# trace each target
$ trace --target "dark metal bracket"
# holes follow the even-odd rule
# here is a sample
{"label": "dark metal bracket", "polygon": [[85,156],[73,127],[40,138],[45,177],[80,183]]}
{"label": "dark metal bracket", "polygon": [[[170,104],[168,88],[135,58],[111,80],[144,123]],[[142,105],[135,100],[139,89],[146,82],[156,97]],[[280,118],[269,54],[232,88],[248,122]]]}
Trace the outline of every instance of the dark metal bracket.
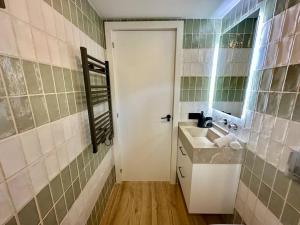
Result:
{"label": "dark metal bracket", "polygon": [[6,8],[4,0],[0,0],[0,8],[6,9],[4,8]]}
{"label": "dark metal bracket", "polygon": [[[108,61],[103,62],[87,54],[87,49],[84,47],[80,47],[81,53],[82,64],[84,79],[87,104],[91,137],[92,144],[93,148],[93,153],[97,153],[99,144],[103,144],[110,145],[112,144],[114,134],[113,129],[112,110],[111,97],[110,84],[109,69],[109,65]],[[107,102],[108,104],[108,110],[100,115],[95,115],[94,107],[100,104]],[[106,80],[106,85],[96,83],[92,81],[92,76],[100,78],[105,76]]]}

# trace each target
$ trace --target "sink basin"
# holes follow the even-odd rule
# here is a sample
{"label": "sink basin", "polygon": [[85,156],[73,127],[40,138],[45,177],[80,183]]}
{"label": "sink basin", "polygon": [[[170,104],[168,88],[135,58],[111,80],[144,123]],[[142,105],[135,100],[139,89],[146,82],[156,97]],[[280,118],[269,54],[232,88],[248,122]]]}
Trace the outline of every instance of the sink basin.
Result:
{"label": "sink basin", "polygon": [[183,131],[186,135],[193,147],[198,148],[217,148],[217,147],[213,141],[214,140],[217,138],[221,137],[220,136],[214,128],[207,128],[189,127],[188,126],[183,128]]}

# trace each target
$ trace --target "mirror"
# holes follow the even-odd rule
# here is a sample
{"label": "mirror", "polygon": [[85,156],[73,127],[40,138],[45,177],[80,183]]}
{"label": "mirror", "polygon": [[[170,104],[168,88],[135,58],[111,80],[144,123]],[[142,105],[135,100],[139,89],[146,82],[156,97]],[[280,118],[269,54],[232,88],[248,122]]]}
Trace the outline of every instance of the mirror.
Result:
{"label": "mirror", "polygon": [[236,117],[241,117],[242,114],[248,80],[249,73],[252,56],[254,41],[258,12],[241,21],[238,25],[221,34],[220,41],[215,83],[213,107],[215,109]]}

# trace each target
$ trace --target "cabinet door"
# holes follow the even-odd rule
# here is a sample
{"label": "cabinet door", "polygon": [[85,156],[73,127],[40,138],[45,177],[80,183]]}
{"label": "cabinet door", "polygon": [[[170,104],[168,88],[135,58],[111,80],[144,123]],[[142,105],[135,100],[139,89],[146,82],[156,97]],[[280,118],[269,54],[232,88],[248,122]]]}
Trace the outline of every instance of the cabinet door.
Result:
{"label": "cabinet door", "polygon": [[178,157],[177,172],[181,187],[185,200],[187,207],[189,207],[190,197],[191,186],[192,168],[192,164],[185,150],[180,141],[179,140],[178,151]]}

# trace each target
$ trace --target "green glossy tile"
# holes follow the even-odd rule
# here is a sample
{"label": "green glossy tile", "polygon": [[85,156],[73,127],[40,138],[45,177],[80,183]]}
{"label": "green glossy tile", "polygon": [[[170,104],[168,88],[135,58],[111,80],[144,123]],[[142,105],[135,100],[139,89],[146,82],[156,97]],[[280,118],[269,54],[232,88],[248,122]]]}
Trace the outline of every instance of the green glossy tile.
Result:
{"label": "green glossy tile", "polygon": [[265,91],[269,91],[270,89],[271,84],[273,77],[273,70],[271,69],[266,69],[268,70],[264,70],[263,73],[261,80],[260,86],[260,90]]}
{"label": "green glossy tile", "polygon": [[24,95],[27,93],[26,88],[22,65],[20,60],[18,59],[1,56],[0,57],[0,68],[2,72],[4,81],[9,96],[17,96]]}
{"label": "green glossy tile", "polygon": [[188,93],[188,101],[191,102],[195,101],[195,90],[189,90]]}
{"label": "green glossy tile", "polygon": [[85,173],[85,169],[84,171],[83,169],[79,176],[80,184],[80,185],[83,190],[87,182]]}
{"label": "green glossy tile", "polygon": [[19,213],[18,211],[18,216],[20,224],[21,225],[38,225],[39,223],[40,222],[38,213],[36,204],[34,199],[32,199]]}
{"label": "green glossy tile", "polygon": [[244,168],[244,169],[241,179],[244,183],[245,185],[249,187],[250,180],[251,176],[251,172],[246,168]]}
{"label": "green glossy tile", "polygon": [[184,37],[184,41],[183,44],[184,42],[183,48],[185,49],[187,49],[191,48],[192,44],[192,40],[193,36],[192,34],[185,34]]}
{"label": "green glossy tile", "polygon": [[30,129],[34,128],[34,125],[33,118],[28,97],[12,97],[11,99],[10,97],[10,102],[14,116],[16,123],[17,128],[20,133]]}
{"label": "green glossy tile", "polygon": [[61,94],[58,94],[57,97],[59,105],[60,111],[60,113],[61,117],[65,117],[65,116],[69,115],[69,111],[68,106],[67,97],[65,93]]}
{"label": "green glossy tile", "polygon": [[55,93],[54,79],[53,78],[52,70],[51,66],[44,64],[39,64],[41,75],[42,82],[43,84],[43,88],[45,93]]}
{"label": "green glossy tile", "polygon": [[30,61],[27,61],[23,60],[23,69],[27,86],[29,95],[30,94],[37,94],[42,93],[42,84],[40,72],[39,68],[37,63],[34,63]]}
{"label": "green glossy tile", "polygon": [[228,96],[228,100],[229,102],[233,102],[235,98],[235,91],[233,90],[229,90]]}
{"label": "green glossy tile", "polygon": [[250,182],[250,189],[256,196],[258,193],[258,192],[260,185],[260,181],[256,176],[252,174]]}
{"label": "green glossy tile", "polygon": [[75,97],[74,93],[68,93],[67,95],[67,99],[70,113],[71,115],[75,113],[76,113],[76,106]]}
{"label": "green glossy tile", "polygon": [[298,94],[294,110],[292,120],[295,121],[300,122],[300,94]]}
{"label": "green glossy tile", "polygon": [[266,4],[264,10],[264,21],[267,21],[272,18],[273,15],[275,10],[276,0],[266,0]]}
{"label": "green glossy tile", "polygon": [[75,2],[74,4],[71,0],[69,3],[70,3],[70,14],[72,23],[76,26],[78,26],[77,16],[77,12]]}
{"label": "green glossy tile", "polygon": [[283,208],[284,204],[284,200],[277,194],[274,192],[273,191],[270,198],[270,202],[268,207],[273,214],[278,218],[280,218]]}
{"label": "green glossy tile", "polygon": [[77,112],[81,112],[83,110],[84,106],[82,93],[78,92],[75,93],[75,97]]}
{"label": "green glossy tile", "polygon": [[58,201],[55,206],[55,210],[59,224],[60,224],[63,219],[67,213],[67,210],[65,201],[65,197],[63,195]]}
{"label": "green glossy tile", "polygon": [[259,200],[266,206],[268,206],[268,203],[270,198],[271,190],[266,184],[262,183],[261,184],[260,189],[258,195]]}
{"label": "green glossy tile", "polygon": [[287,69],[287,67],[278,67],[273,70],[273,77],[270,90],[273,91],[281,91],[283,87],[286,75]]}
{"label": "green glossy tile", "polygon": [[236,90],[235,92],[234,101],[239,102],[241,102],[243,99],[243,92],[240,90]]}
{"label": "green glossy tile", "polygon": [[17,225],[16,218],[14,217],[10,219],[5,225]]}
{"label": "green glossy tile", "polygon": [[273,187],[276,192],[281,195],[281,197],[285,198],[286,195],[288,190],[290,179],[284,174],[278,170],[278,172],[277,172],[274,184],[274,187]]}
{"label": "green glossy tile", "polygon": [[81,172],[84,168],[84,162],[82,154],[79,154],[77,157],[77,163],[79,172]]}
{"label": "green glossy tile", "polygon": [[45,2],[51,6],[52,6],[52,0],[44,0],[44,2]]}
{"label": "green glossy tile", "polygon": [[54,208],[53,208],[44,219],[43,222],[44,225],[58,225],[55,213]]}
{"label": "green glossy tile", "polygon": [[286,9],[286,5],[287,1],[285,0],[277,0],[277,3],[276,4],[274,16],[278,15],[279,14],[285,10]]}
{"label": "green glossy tile", "polygon": [[202,98],[201,94],[201,90],[196,90],[195,93],[195,101],[197,102],[201,101]]}
{"label": "green glossy tile", "polygon": [[287,75],[286,78],[284,87],[284,91],[292,92],[296,92],[300,90],[299,88],[300,86],[300,64],[296,64],[298,65],[292,65],[288,67]]}
{"label": "green glossy tile", "polygon": [[70,186],[72,183],[70,170],[68,165],[61,173],[62,182],[64,191],[66,191]]}
{"label": "green glossy tile", "polygon": [[192,32],[197,34],[198,33],[199,33],[201,23],[199,19],[194,19],[193,21],[193,25]]}
{"label": "green glossy tile", "polygon": [[260,92],[258,96],[257,103],[257,111],[263,113],[267,112],[266,111],[267,104],[268,100],[268,95],[269,95],[268,93]]}
{"label": "green glossy tile", "polygon": [[189,88],[187,89],[194,90],[196,89],[195,85],[196,87],[196,77],[190,77],[189,80]]}
{"label": "green glossy tile", "polygon": [[193,34],[192,37],[191,48],[193,48],[194,49],[199,47],[200,38],[200,34]]}
{"label": "green glossy tile", "polygon": [[300,197],[299,199],[300,193],[300,184],[295,182],[296,181],[293,181],[290,188],[287,199],[288,203],[298,210],[299,212],[300,210]]}
{"label": "green glossy tile", "polygon": [[297,95],[293,93],[284,93],[283,95],[282,93],[281,101],[279,107],[278,116],[285,119],[290,119],[292,115],[294,109],[294,105],[296,100]]}
{"label": "green glossy tile", "polygon": [[60,174],[58,175],[50,182],[50,186],[53,199],[54,203],[60,198],[63,193],[63,189],[61,179]]}
{"label": "green glossy tile", "polygon": [[262,178],[264,183],[268,185],[270,187],[272,187],[275,177],[276,173],[276,168],[272,165],[268,163],[266,163],[265,166],[263,174],[263,178]]}
{"label": "green glossy tile", "polygon": [[187,19],[189,20],[185,20],[184,23],[184,32],[185,34],[189,33],[189,34],[193,33],[193,22],[195,22],[191,19]]}
{"label": "green glossy tile", "polygon": [[53,67],[53,75],[55,83],[56,91],[56,92],[60,93],[58,92],[65,92],[64,79],[63,71],[62,68],[58,67]]}
{"label": "green glossy tile", "polygon": [[77,199],[81,192],[80,183],[78,178],[74,181],[73,186],[73,188],[75,199]]}
{"label": "green glossy tile", "polygon": [[50,121],[54,121],[59,119],[60,118],[60,114],[59,109],[58,102],[56,94],[50,94],[45,96],[48,109],[50,120]]}
{"label": "green glossy tile", "polygon": [[247,151],[245,155],[245,160],[244,165],[248,167],[251,171],[252,170],[254,163],[255,156],[251,151]]}
{"label": "green glossy tile", "polygon": [[6,98],[0,98],[0,112],[1,110],[0,117],[0,125],[1,123],[0,130],[0,139],[2,139],[10,136],[16,134],[16,132],[13,121],[12,115],[11,115],[8,102]]}
{"label": "green glossy tile", "polygon": [[202,90],[201,93],[201,101],[208,101],[208,94],[209,94],[207,90]]}
{"label": "green glossy tile", "polygon": [[74,181],[78,176],[78,172],[77,163],[76,159],[72,161],[70,165],[70,169],[72,181],[74,182]]}
{"label": "green glossy tile", "polygon": [[63,15],[66,19],[70,20],[71,19],[70,10],[69,4],[69,0],[62,0],[62,7]]}
{"label": "green glossy tile", "polygon": [[288,0],[288,8],[292,7],[299,3],[300,3],[300,0]]}
{"label": "green glossy tile", "polygon": [[79,8],[77,6],[77,11],[78,25],[79,29],[84,32],[84,28],[83,15]]}
{"label": "green glossy tile", "polygon": [[237,78],[236,89],[243,89],[245,80],[245,77],[239,77]]}
{"label": "green glossy tile", "polygon": [[66,92],[72,92],[73,90],[73,86],[72,77],[71,70],[67,69],[63,69],[64,79],[65,86]]}
{"label": "green glossy tile", "polygon": [[224,77],[223,84],[223,90],[226,90],[230,88],[230,83],[231,77]]}
{"label": "green glossy tile", "polygon": [[269,96],[268,102],[266,110],[266,113],[271,115],[276,116],[278,111],[281,98],[281,94],[275,93],[270,93]]}
{"label": "green glossy tile", "polygon": [[70,210],[70,209],[72,206],[75,200],[74,197],[74,195],[73,190],[72,185],[65,193],[66,202],[68,210]]}
{"label": "green glossy tile", "polygon": [[230,84],[229,89],[236,89],[238,78],[236,77],[231,77],[230,82]]}
{"label": "green glossy tile", "polygon": [[61,0],[52,0],[53,4],[53,8],[61,14],[62,14],[62,7]]}
{"label": "green glossy tile", "polygon": [[53,207],[53,203],[50,191],[49,185],[48,185],[42,189],[37,195],[37,201],[40,211],[40,212],[43,219],[50,210]]}
{"label": "green glossy tile", "polygon": [[30,96],[30,100],[33,113],[36,126],[40,126],[49,122],[48,114],[47,109],[46,101],[44,96],[42,95],[38,95],[34,96]]}
{"label": "green glossy tile", "polygon": [[265,162],[260,157],[256,156],[253,169],[253,173],[259,178],[262,178],[262,175],[264,167]]}
{"label": "green glossy tile", "polygon": [[228,101],[228,99],[229,91],[227,90],[223,90],[222,93],[222,101]]}
{"label": "green glossy tile", "polygon": [[285,225],[298,225],[299,220],[300,216],[298,212],[288,204],[286,204],[284,208],[283,213],[281,219],[282,224]]}
{"label": "green glossy tile", "polygon": [[0,97],[6,96],[5,89],[1,76],[0,77]]}

